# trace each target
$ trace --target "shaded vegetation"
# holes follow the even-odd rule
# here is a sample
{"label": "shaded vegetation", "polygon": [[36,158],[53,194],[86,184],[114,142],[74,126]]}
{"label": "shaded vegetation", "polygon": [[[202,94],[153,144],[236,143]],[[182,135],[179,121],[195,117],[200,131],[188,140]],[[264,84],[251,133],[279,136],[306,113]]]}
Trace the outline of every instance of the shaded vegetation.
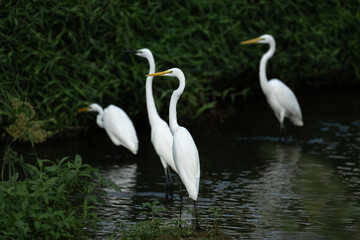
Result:
{"label": "shaded vegetation", "polygon": [[[222,100],[235,99],[259,88],[257,70],[260,57],[267,48],[263,46],[247,48],[240,46],[241,41],[267,33],[272,34],[277,41],[277,51],[268,68],[270,77],[279,77],[294,89],[311,88],[332,85],[343,85],[359,83],[360,75],[359,59],[360,53],[359,45],[360,37],[358,30],[360,15],[356,7],[359,1],[324,1],[320,2],[279,0],[269,1],[173,1],[169,4],[162,1],[117,1],[113,0],[61,1],[32,1],[5,1],[0,11],[0,125],[3,130],[14,123],[15,116],[3,106],[9,106],[14,97],[30,103],[36,111],[35,120],[47,120],[46,132],[85,124],[90,115],[76,115],[76,109],[91,102],[97,102],[104,106],[113,103],[122,107],[136,121],[143,120],[146,116],[144,82],[148,67],[146,61],[121,53],[126,49],[136,49],[147,47],[153,50],[159,71],[178,66],[184,71],[187,78],[187,86],[178,108],[183,122],[201,117],[207,120],[209,115],[220,120],[231,113],[231,109],[221,106]],[[175,79],[155,79],[154,88],[157,105],[162,116],[166,116],[170,93],[178,85]]]}
{"label": "shaded vegetation", "polygon": [[15,116],[16,118],[12,124],[6,128],[7,133],[14,139],[21,141],[29,141],[33,143],[40,143],[45,141],[47,137],[51,135],[51,132],[43,129],[42,127],[44,123],[40,121],[35,121],[34,118],[37,115],[33,107],[30,103],[22,101],[16,98],[12,99],[11,107],[9,112],[13,113],[8,115],[11,117]]}
{"label": "shaded vegetation", "polygon": [[85,236],[85,232],[84,228],[90,229],[96,227],[99,220],[95,214],[91,211],[94,203],[99,201],[98,195],[104,194],[99,187],[110,183],[103,178],[99,170],[92,168],[88,165],[82,163],[81,157],[77,155],[74,160],[67,158],[54,161],[37,159],[37,165],[31,165],[23,162],[26,178],[21,177],[18,172],[10,176],[9,181],[0,181],[0,235],[6,239],[78,239]]}

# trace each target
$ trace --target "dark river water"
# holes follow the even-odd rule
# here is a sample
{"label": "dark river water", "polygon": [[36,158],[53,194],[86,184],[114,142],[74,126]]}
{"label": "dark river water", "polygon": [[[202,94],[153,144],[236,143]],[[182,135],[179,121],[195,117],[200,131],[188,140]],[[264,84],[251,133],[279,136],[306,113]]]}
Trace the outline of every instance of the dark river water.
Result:
{"label": "dark river water", "polygon": [[[226,233],[236,239],[360,239],[360,89],[354,90],[330,91],[299,95],[298,98],[303,111],[304,127],[293,127],[289,121],[285,123],[289,137],[286,143],[279,142],[279,124],[270,108],[262,97],[257,102],[249,102],[238,105],[236,114],[226,121],[210,130],[189,129],[193,136],[199,150],[201,167],[201,176],[198,209],[203,210],[201,217],[205,222],[212,217],[205,212],[210,207],[218,207],[224,210],[220,225]],[[85,162],[108,171],[104,174],[122,188],[121,193],[108,188],[104,204],[97,211],[103,219],[104,229],[98,234],[100,240],[102,235],[112,231],[116,222],[133,223],[144,218],[142,203],[147,202],[159,201],[159,206],[164,206],[168,209],[162,213],[164,219],[172,220],[178,217],[179,196],[178,187],[178,177],[172,174],[175,181],[174,202],[164,202],[164,177],[162,165],[150,142],[150,128],[144,127],[138,131],[140,149],[137,156],[122,148],[116,148],[115,155],[105,131],[95,130],[79,139],[68,140],[61,143],[51,143],[39,148],[38,154],[47,157],[53,156],[61,157],[77,153],[81,155]],[[186,207],[192,208],[192,202],[185,193],[184,202]],[[184,219],[192,219],[191,214],[184,212]]]}

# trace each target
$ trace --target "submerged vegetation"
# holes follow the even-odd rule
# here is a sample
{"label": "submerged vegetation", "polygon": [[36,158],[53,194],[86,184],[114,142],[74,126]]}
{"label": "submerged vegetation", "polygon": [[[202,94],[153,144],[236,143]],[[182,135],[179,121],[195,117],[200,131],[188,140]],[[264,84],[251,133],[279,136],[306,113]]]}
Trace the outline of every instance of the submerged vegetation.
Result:
{"label": "submerged vegetation", "polygon": [[[269,64],[269,76],[281,78],[296,91],[302,88],[315,88],[327,85],[343,85],[359,83],[360,75],[359,59],[360,55],[358,27],[360,18],[356,8],[357,1],[327,1],[319,2],[278,0],[271,2],[231,1],[174,1],[170,4],[160,1],[68,1],[49,0],[45,2],[7,1],[0,10],[0,30],[1,34],[0,59],[0,125],[3,130],[14,123],[14,118],[3,105],[10,105],[13,97],[31,103],[36,112],[36,119],[46,120],[48,124],[37,125],[36,130],[56,131],[73,126],[83,125],[90,116],[77,114],[76,109],[93,101],[105,106],[111,103],[121,106],[136,122],[146,116],[144,82],[148,68],[145,62],[124,54],[123,50],[147,47],[153,50],[159,71],[178,66],[184,71],[187,78],[187,85],[179,111],[184,122],[194,118],[221,119],[232,113],[231,106],[224,107],[221,102],[245,96],[259,88],[257,71],[259,59],[264,51],[264,47],[244,48],[239,44],[242,40],[268,33],[273,35],[278,43],[276,54]],[[160,114],[166,116],[169,97],[177,83],[170,79],[154,80],[154,93]]]}

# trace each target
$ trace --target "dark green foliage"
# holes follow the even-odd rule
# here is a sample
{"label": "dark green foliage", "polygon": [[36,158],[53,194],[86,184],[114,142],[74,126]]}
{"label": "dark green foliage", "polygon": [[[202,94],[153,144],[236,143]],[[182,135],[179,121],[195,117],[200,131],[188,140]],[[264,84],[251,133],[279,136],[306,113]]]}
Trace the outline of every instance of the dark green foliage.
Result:
{"label": "dark green foliage", "polygon": [[[216,117],[222,117],[226,113],[218,111],[220,101],[227,98],[232,99],[259,87],[257,70],[260,58],[267,48],[263,46],[240,46],[241,41],[267,33],[272,34],[277,41],[277,51],[268,68],[269,78],[278,77],[294,87],[318,87],[326,85],[358,83],[360,78],[360,45],[358,1],[288,1],[284,0],[270,1],[171,1],[119,1],[115,0],[59,1],[19,1],[4,1],[0,10],[0,100],[2,104],[13,97],[29,101],[38,113],[37,119],[55,119],[47,128],[51,130],[83,124],[85,119],[94,117],[87,114],[77,115],[76,110],[91,102],[97,102],[104,106],[111,103],[121,106],[133,118],[145,116],[145,75],[148,71],[147,60],[123,54],[122,50],[148,47],[153,51],[157,65],[157,70],[165,70],[172,67],[179,67],[185,72],[187,86],[178,108],[178,113],[183,116],[182,122],[199,116],[206,117],[205,111],[210,112]],[[177,80],[168,78],[156,78],[154,82],[155,97],[162,116],[166,116],[170,94],[177,85]],[[1,129],[11,124],[6,112],[0,112]]]}
{"label": "dark green foliage", "polygon": [[[358,41],[360,36],[356,26],[360,23],[360,14],[354,6],[358,6],[358,1],[325,1],[321,2],[297,1],[276,1],[271,3],[267,1],[262,1],[258,7],[264,12],[261,23],[257,27],[256,22],[247,24],[250,28],[253,36],[260,31],[265,31],[273,35],[277,42],[277,49],[273,59],[269,63],[269,78],[278,77],[296,87],[304,86],[311,87],[317,87],[333,85],[346,85],[355,83],[359,83],[360,69],[358,65],[354,64],[360,60],[359,48]],[[258,55],[257,60],[266,49],[262,48]],[[258,64],[252,57],[250,62]],[[258,48],[250,51],[259,51]],[[251,50],[243,50],[247,52]]]}
{"label": "dark green foliage", "polygon": [[98,195],[103,193],[99,190],[102,185],[108,182],[103,179],[99,171],[90,167],[89,165],[83,164],[80,156],[76,156],[74,160],[66,158],[57,161],[43,160],[38,159],[36,166],[25,164],[28,177],[22,180],[16,172],[8,181],[4,181],[0,183],[0,235],[5,239],[68,239],[72,238],[77,239],[84,235],[84,227],[90,228],[95,227],[98,220],[95,214],[89,210],[94,207],[90,206],[98,201]]}

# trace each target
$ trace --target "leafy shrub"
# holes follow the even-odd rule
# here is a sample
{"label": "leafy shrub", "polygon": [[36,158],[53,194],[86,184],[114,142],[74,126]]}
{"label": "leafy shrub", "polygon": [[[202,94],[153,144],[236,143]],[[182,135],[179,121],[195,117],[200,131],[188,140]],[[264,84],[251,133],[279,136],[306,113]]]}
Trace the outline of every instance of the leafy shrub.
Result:
{"label": "leafy shrub", "polygon": [[37,166],[26,164],[28,178],[20,179],[18,174],[14,174],[9,181],[4,181],[0,182],[0,235],[6,239],[51,239],[78,238],[84,235],[84,227],[90,228],[95,227],[98,220],[95,214],[89,211],[94,207],[90,206],[98,201],[98,195],[103,193],[98,188],[108,182],[103,179],[99,171],[82,162],[81,157],[77,155],[74,160],[70,160],[68,157],[55,161],[37,159]]}

